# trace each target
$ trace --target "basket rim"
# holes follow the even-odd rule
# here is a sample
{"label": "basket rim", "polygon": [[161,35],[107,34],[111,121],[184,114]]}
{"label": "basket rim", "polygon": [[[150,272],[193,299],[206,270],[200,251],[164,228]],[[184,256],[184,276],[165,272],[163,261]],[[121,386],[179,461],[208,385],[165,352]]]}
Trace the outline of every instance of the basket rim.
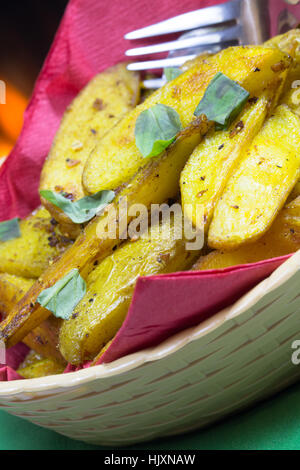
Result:
{"label": "basket rim", "polygon": [[139,351],[123,357],[107,364],[103,364],[80,370],[79,371],[39,378],[18,380],[6,382],[0,382],[0,397],[9,397],[21,394],[32,394],[48,392],[64,392],[73,387],[76,387],[95,380],[102,379],[122,374],[142,366],[147,363],[156,361],[166,357],[176,352],[188,344],[196,340],[219,327],[229,320],[241,314],[250,308],[262,298],[269,293],[290,279],[300,268],[300,250],[299,250],[280,266],[268,277],[253,288],[233,304],[217,313],[208,319],[193,327],[184,330],[172,336],[156,346]]}

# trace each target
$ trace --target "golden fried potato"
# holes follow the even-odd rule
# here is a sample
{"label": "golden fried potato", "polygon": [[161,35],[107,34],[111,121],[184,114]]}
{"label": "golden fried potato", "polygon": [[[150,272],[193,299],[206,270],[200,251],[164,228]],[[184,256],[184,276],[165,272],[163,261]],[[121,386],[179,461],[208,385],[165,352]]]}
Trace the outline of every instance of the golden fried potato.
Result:
{"label": "golden fried potato", "polygon": [[[136,120],[140,113],[158,103],[170,106],[177,111],[184,128],[193,118],[194,112],[208,85],[217,72],[223,72],[230,78],[237,81],[254,96],[274,80],[285,76],[290,65],[290,60],[287,55],[275,48],[265,48],[261,46],[250,47],[229,48],[217,54],[199,61],[184,73],[155,92],[144,102],[122,119],[99,143],[91,154],[86,163],[83,174],[83,184],[87,193],[92,194],[105,189],[116,189],[126,182],[145,164],[145,160],[136,146],[134,132]],[[279,62],[282,67],[280,71],[275,67]]]}
{"label": "golden fried potato", "polygon": [[36,279],[28,279],[9,274],[4,273],[0,273],[0,315],[6,317],[9,313],[12,308],[24,295],[34,283]]}
{"label": "golden fried potato", "polygon": [[266,93],[257,102],[248,104],[241,114],[228,130],[217,131],[211,130],[205,138],[194,151],[190,157],[181,175],[180,181],[182,202],[185,215],[197,226],[196,210],[197,205],[202,205],[206,228],[210,224],[215,206],[221,195],[225,187],[227,182],[236,166],[243,157],[246,150],[262,126],[268,111],[271,99]]}
{"label": "golden fried potato", "polygon": [[289,71],[286,83],[284,88],[286,92],[291,89],[292,84],[295,80],[299,80],[300,74],[300,29],[293,29],[281,35],[274,37],[265,43],[264,45],[268,47],[272,46],[277,48],[284,52],[292,57],[293,61]]}
{"label": "golden fried potato", "polygon": [[49,265],[49,261],[61,254],[70,244],[70,240],[61,235],[56,225],[51,222],[51,217],[47,211],[43,208],[39,208],[26,218],[20,222],[21,237],[0,243],[0,272],[4,272],[26,278],[38,278]]}
{"label": "golden fried potato", "polygon": [[[33,350],[47,358],[51,358],[64,364],[65,362],[60,353],[57,347],[59,330],[61,325],[61,320],[58,319],[51,315],[50,317],[30,332],[28,334],[23,340],[24,343]],[[23,278],[5,273],[0,273],[0,314],[4,319],[8,315],[10,311],[20,300],[34,283],[36,280]]]}
{"label": "golden fried potato", "polygon": [[105,344],[105,345],[100,351],[96,357],[94,359],[92,363],[92,365],[97,365],[100,359],[103,355],[108,349],[112,343],[115,337],[114,337],[109,341]]}
{"label": "golden fried potato", "polygon": [[59,363],[52,359],[47,359],[40,359],[34,360],[29,364],[24,367],[20,367],[17,371],[17,373],[26,379],[30,379],[52,375],[56,375],[64,372],[65,366]]}
{"label": "golden fried potato", "polygon": [[[117,234],[116,239],[108,237],[107,230],[107,225],[110,220],[110,214],[106,212],[92,220],[75,242],[57,261],[50,266],[24,297],[17,307],[13,308],[6,320],[0,324],[0,336],[6,343],[8,347],[19,341],[50,315],[49,311],[36,304],[36,299],[43,290],[53,285],[73,269],[78,268],[85,279],[91,270],[95,261],[100,261],[112,252],[122,241],[121,217],[117,216],[123,201],[126,197],[129,209],[134,203],[142,204],[149,208],[151,204],[160,204],[168,199],[176,197],[179,187],[179,177],[188,157],[201,140],[211,126],[204,117],[200,116],[181,132],[171,146],[162,154],[146,162],[145,166],[137,173],[131,181],[120,193],[112,205],[115,209],[117,214],[116,220]],[[132,220],[133,216],[125,222],[125,227]]]}
{"label": "golden fried potato", "polygon": [[[127,63],[121,63],[106,70],[92,79],[73,101],[66,111],[41,174],[40,190],[48,190],[63,191],[72,195],[74,201],[84,196],[81,180],[83,168],[88,157],[95,146],[108,131],[131,109],[136,105],[139,99],[140,89],[139,76],[135,73],[126,70]],[[65,226],[65,231],[67,231],[70,220],[61,210],[42,198],[43,203],[56,220]]]}
{"label": "golden fried potato", "polygon": [[236,250],[228,252],[214,251],[207,255],[200,258],[194,266],[192,270],[204,270],[225,268],[231,266],[252,263],[293,253],[300,249],[300,196],[297,199],[291,202],[284,207],[267,233],[257,241],[246,246],[242,246]]}
{"label": "golden fried potato", "polygon": [[79,364],[87,360],[92,360],[112,337],[116,334],[123,322],[131,301],[136,282],[139,277],[184,270],[190,267],[199,254],[199,251],[187,251],[185,241],[182,236],[181,226],[173,223],[154,226],[137,241],[128,241],[113,253],[102,261],[87,277],[87,293],[75,309],[73,315],[68,321],[64,321],[60,333],[60,350],[65,359],[72,364]]}
{"label": "golden fried potato", "polygon": [[300,172],[300,120],[287,106],[282,105],[277,108],[272,117],[269,118],[229,180],[225,189],[215,208],[213,219],[209,229],[208,242],[210,247],[222,250],[231,250],[258,239],[269,229],[299,178]]}

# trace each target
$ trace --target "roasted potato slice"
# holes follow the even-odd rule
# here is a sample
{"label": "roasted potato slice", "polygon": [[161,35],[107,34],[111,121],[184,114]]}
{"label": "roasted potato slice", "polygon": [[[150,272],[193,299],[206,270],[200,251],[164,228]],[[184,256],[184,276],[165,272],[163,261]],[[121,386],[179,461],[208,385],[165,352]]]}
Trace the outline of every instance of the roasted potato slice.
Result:
{"label": "roasted potato slice", "polygon": [[[36,304],[36,299],[43,290],[53,285],[73,269],[78,268],[85,279],[92,268],[95,261],[104,259],[117,246],[121,243],[122,227],[121,218],[117,215],[126,197],[129,209],[134,203],[143,204],[149,208],[151,204],[159,204],[177,195],[179,187],[179,177],[188,157],[201,140],[202,136],[206,134],[210,126],[205,117],[201,116],[180,133],[172,145],[162,154],[146,162],[144,167],[136,174],[128,185],[121,191],[113,204],[117,213],[116,221],[117,235],[115,239],[107,236],[107,226],[110,221],[110,217],[108,211],[94,219],[86,226],[84,231],[70,248],[54,263],[44,273],[24,297],[17,307],[13,308],[6,320],[0,324],[0,337],[7,343],[8,347],[19,341],[50,315],[49,311]],[[125,229],[132,218],[125,219]]]}
{"label": "roasted potato slice", "polygon": [[91,272],[87,278],[87,293],[75,309],[73,315],[68,321],[64,321],[60,333],[60,350],[65,359],[72,364],[79,364],[87,360],[92,360],[112,337],[116,334],[123,322],[129,307],[138,277],[184,270],[190,267],[200,251],[187,251],[180,224],[178,226],[172,222],[154,226],[137,241],[128,241],[107,258]]}
{"label": "roasted potato slice", "polygon": [[0,273],[0,315],[6,317],[15,304],[19,301],[35,282],[35,279],[31,279],[19,277],[14,275],[4,273]]}
{"label": "roasted potato slice", "polygon": [[[72,195],[74,200],[82,198],[84,194],[81,181],[84,164],[94,147],[109,130],[130,110],[136,105],[139,99],[140,89],[139,76],[135,73],[128,71],[124,62],[108,69],[94,77],[73,101],[66,111],[41,174],[40,189],[63,191]],[[68,230],[69,218],[61,211],[46,200],[41,200],[45,206],[54,217]]]}
{"label": "roasted potato slice", "polygon": [[61,235],[56,225],[52,223],[51,218],[47,210],[43,208],[39,208],[26,218],[20,222],[20,227],[21,237],[0,243],[0,272],[3,272],[27,278],[38,278],[48,266],[50,261],[62,253],[71,242],[69,239]]}
{"label": "roasted potato slice", "polygon": [[[260,46],[250,47],[233,47],[199,61],[184,73],[154,93],[144,102],[122,119],[98,144],[87,160],[83,174],[83,183],[87,193],[92,194],[105,189],[116,189],[126,182],[146,163],[135,143],[134,131],[136,120],[140,113],[158,103],[170,106],[177,111],[184,127],[193,119],[194,112],[208,85],[217,72],[223,72],[230,78],[238,82],[254,96],[258,96],[258,93],[275,79],[279,79],[286,75],[290,64],[290,60],[287,55],[275,48],[267,48]],[[273,67],[280,62],[283,69],[279,71]]]}
{"label": "roasted potato slice", "polygon": [[214,209],[234,169],[242,158],[245,151],[262,126],[267,114],[272,98],[265,94],[255,103],[248,103],[246,107],[241,114],[228,130],[218,131],[211,130],[205,138],[194,151],[190,157],[181,175],[180,181],[182,202],[185,215],[197,226],[196,207],[198,205],[202,205],[206,229],[210,224]]}
{"label": "roasted potato slice", "polygon": [[231,266],[252,263],[293,253],[300,249],[300,197],[285,206],[278,216],[268,232],[256,242],[230,252],[214,251],[207,255],[200,258],[193,268],[193,270],[201,270],[225,268]]}
{"label": "roasted potato slice", "polygon": [[216,206],[212,222],[209,229],[208,240],[208,246],[223,250],[230,250],[238,247],[243,244],[254,241],[261,237],[270,227],[299,178],[300,172],[300,119],[286,106],[281,104],[267,121],[227,183],[225,190]]}
{"label": "roasted potato slice", "polygon": [[[57,347],[59,330],[61,325],[61,320],[58,319],[51,315],[50,317],[30,332],[28,334],[23,340],[24,343],[33,350],[47,358],[51,358],[63,364],[65,363]],[[10,311],[20,300],[34,283],[36,280],[23,278],[4,273],[0,273],[0,314],[4,319],[8,315]]]}
{"label": "roasted potato slice", "polygon": [[38,359],[34,360],[31,364],[29,364],[24,367],[20,367],[17,371],[17,373],[26,379],[31,379],[41,377],[45,377],[51,375],[56,375],[64,372],[65,366],[59,363],[52,359],[48,359],[42,358],[44,359]]}

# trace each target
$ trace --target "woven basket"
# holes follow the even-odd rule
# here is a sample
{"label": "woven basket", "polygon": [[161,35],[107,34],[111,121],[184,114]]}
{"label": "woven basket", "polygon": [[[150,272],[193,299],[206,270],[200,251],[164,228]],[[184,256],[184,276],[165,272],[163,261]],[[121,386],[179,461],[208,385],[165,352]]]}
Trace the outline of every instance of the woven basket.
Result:
{"label": "woven basket", "polygon": [[300,339],[300,250],[267,278],[232,306],[220,312],[198,326],[181,332],[156,347],[133,354],[106,365],[102,365],[68,374],[37,379],[0,383],[0,407],[10,413],[72,438],[94,444],[120,446],[185,432],[205,426],[270,395],[298,380],[300,376],[300,368],[292,363],[291,358],[293,351],[291,347],[294,340]]}

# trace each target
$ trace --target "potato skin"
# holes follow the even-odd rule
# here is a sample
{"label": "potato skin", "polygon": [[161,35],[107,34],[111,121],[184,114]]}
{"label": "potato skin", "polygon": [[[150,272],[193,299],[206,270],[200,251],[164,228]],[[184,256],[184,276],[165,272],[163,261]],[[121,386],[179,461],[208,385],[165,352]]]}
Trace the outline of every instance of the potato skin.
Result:
{"label": "potato skin", "polygon": [[193,270],[199,270],[220,269],[232,266],[257,262],[262,260],[269,259],[293,253],[300,249],[300,196],[297,199],[287,204],[278,216],[268,232],[261,238],[255,242],[246,246],[242,246],[236,250],[227,252],[218,251],[214,251],[207,255],[200,258],[193,267]]}
{"label": "potato skin", "polygon": [[72,364],[79,364],[87,360],[93,359],[105,345],[117,332],[124,320],[130,304],[136,282],[139,277],[184,270],[190,267],[200,251],[185,251],[185,241],[182,237],[181,230],[173,224],[169,228],[168,224],[152,227],[152,232],[144,234],[137,242],[128,241],[108,257],[103,260],[89,275],[87,279],[87,292],[85,296],[75,309],[73,315],[68,321],[64,321],[60,333],[60,350],[65,359]]}
{"label": "potato skin", "polygon": [[[145,164],[145,160],[136,146],[134,132],[136,120],[140,113],[157,103],[163,104],[171,107],[177,111],[184,128],[193,118],[193,114],[207,87],[211,80],[217,72],[221,71],[244,86],[251,94],[257,96],[257,92],[267,86],[273,80],[286,71],[274,72],[271,67],[277,63],[282,62],[284,68],[288,69],[290,65],[290,59],[278,49],[259,46],[249,47],[229,48],[217,54],[199,61],[184,73],[151,95],[147,100],[125,116],[99,143],[91,154],[86,163],[83,174],[83,182],[86,192],[92,194],[100,190],[107,189],[114,190],[126,182]],[[259,69],[259,73],[254,73],[254,69]]]}
{"label": "potato skin", "polygon": [[49,261],[61,254],[71,242],[61,235],[56,226],[51,223],[51,217],[47,211],[43,208],[39,208],[26,218],[20,222],[21,237],[4,242],[0,242],[0,272],[3,272],[26,278],[38,278],[49,265]]}
{"label": "potato skin", "polygon": [[[122,63],[108,69],[94,77],[72,102],[65,113],[42,171],[40,183],[40,190],[46,189],[63,191],[72,195],[74,200],[82,198],[84,194],[81,181],[83,168],[86,160],[96,144],[127,112],[135,106],[139,99],[140,87],[138,75],[126,69],[127,63]],[[56,220],[65,226],[65,231],[70,220],[62,211],[47,201],[43,199],[43,203]]]}
{"label": "potato skin", "polygon": [[269,229],[278,213],[285,203],[289,195],[299,178],[300,172],[300,120],[287,106],[281,105],[274,112],[255,139],[229,180],[225,189],[215,208],[213,219],[209,229],[208,242],[210,247],[222,250],[231,250],[243,244],[247,244],[258,239]]}

